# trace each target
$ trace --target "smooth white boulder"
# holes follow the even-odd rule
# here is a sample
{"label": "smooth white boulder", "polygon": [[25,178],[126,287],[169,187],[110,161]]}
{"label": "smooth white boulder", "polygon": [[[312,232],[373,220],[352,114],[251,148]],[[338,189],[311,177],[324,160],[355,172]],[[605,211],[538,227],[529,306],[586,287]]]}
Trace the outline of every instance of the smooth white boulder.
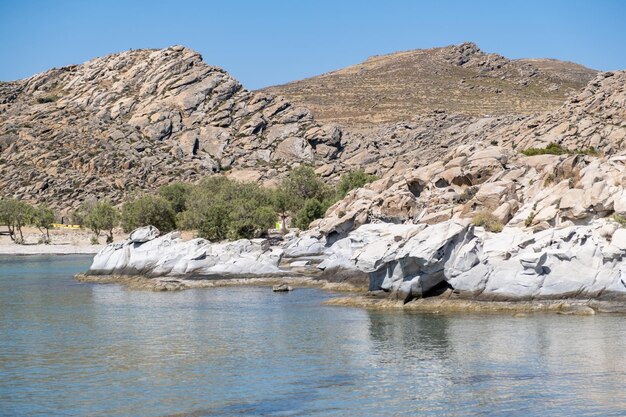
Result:
{"label": "smooth white boulder", "polygon": [[155,227],[151,225],[139,228],[138,228],[131,232],[128,239],[134,243],[143,243],[147,242],[156,238],[160,235],[160,231]]}
{"label": "smooth white boulder", "polygon": [[212,243],[204,239],[182,240],[177,232],[173,232],[143,243],[130,240],[111,244],[102,249],[95,257],[88,273],[96,275],[141,275],[149,277],[164,276],[214,276],[218,275],[229,276],[258,276],[278,274],[283,272],[278,266],[283,254],[282,248],[269,248],[262,239],[249,240],[245,239],[227,243]]}
{"label": "smooth white boulder", "polygon": [[[594,221],[587,225],[565,225],[533,233],[531,229],[507,227],[500,233],[490,233],[481,228],[474,228],[468,220],[451,219],[434,225],[412,224],[367,223],[331,244],[327,243],[325,238],[306,233],[285,243],[283,247],[270,247],[264,239],[242,240],[226,243],[212,243],[203,239],[184,240],[175,232],[143,242],[132,240],[110,244],[97,254],[90,269],[89,274],[204,277],[219,276],[261,276],[290,274],[289,267],[314,268],[313,258],[321,261],[316,268],[329,271],[346,270],[365,272],[369,275],[369,289],[386,291],[400,300],[406,301],[423,296],[438,285],[447,285],[464,297],[491,300],[529,300],[601,297],[626,300],[626,229],[619,228],[613,232],[615,225],[606,220]],[[141,236],[151,236],[155,233],[148,228]],[[284,270],[279,267],[283,258],[288,259]]]}

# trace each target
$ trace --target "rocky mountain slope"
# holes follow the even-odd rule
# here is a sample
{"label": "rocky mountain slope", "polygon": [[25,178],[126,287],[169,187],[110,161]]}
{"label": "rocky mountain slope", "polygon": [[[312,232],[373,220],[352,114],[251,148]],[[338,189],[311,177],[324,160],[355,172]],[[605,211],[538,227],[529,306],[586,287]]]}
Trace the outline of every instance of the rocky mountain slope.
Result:
{"label": "rocky mountain slope", "polygon": [[500,55],[484,53],[472,42],[447,47],[400,52],[382,56],[374,56],[362,63],[307,79],[265,89],[269,93],[285,96],[291,101],[309,108],[318,120],[346,124],[394,122],[412,119],[416,115],[424,114],[437,110],[474,116],[526,115],[553,110],[560,106],[570,93],[579,91],[595,76],[595,71],[573,63],[546,59],[528,59],[510,60]]}
{"label": "rocky mountain slope", "polygon": [[[98,58],[83,64],[50,70],[27,79],[0,85],[0,188],[3,194],[34,201],[44,201],[61,208],[76,207],[85,197],[109,198],[116,202],[134,192],[150,189],[175,180],[192,181],[217,171],[227,171],[233,175],[256,181],[259,171],[269,179],[287,171],[294,162],[315,163],[316,159],[332,159],[339,150],[340,131],[334,126],[320,126],[307,110],[264,92],[250,92],[221,69],[205,64],[199,54],[180,45],[162,50],[135,50]],[[247,172],[248,167],[260,168],[255,173]]]}
{"label": "rocky mountain slope", "polygon": [[460,114],[437,112],[415,117],[410,121],[380,124],[372,126],[366,125],[343,127],[342,150],[338,159],[328,163],[335,171],[341,167],[360,166],[380,176],[385,176],[426,165],[433,161],[442,159],[454,148],[461,145],[481,143],[485,146],[501,146],[516,153],[531,147],[544,147],[551,143],[557,143],[570,150],[588,150],[592,148],[605,155],[612,155],[623,151],[626,138],[626,73],[622,71],[599,73],[582,91],[573,95],[556,110],[531,116],[472,117]]}
{"label": "rocky mountain slope", "polygon": [[[584,89],[555,110],[537,115],[505,115],[484,117],[443,110],[419,112],[400,122],[343,126],[334,123],[319,124],[307,109],[265,91],[253,92],[246,90],[223,70],[205,64],[200,55],[184,47],[176,46],[167,49],[129,51],[95,59],[84,64],[51,70],[24,80],[0,84],[0,188],[3,194],[35,202],[45,201],[59,209],[70,210],[88,197],[107,198],[116,203],[132,194],[152,189],[172,181],[195,181],[204,176],[219,172],[237,179],[273,184],[296,163],[312,164],[320,175],[333,182],[344,172],[359,168],[382,177],[390,178],[442,159],[453,149],[461,145],[482,143],[482,147],[496,145],[514,154],[527,147],[559,142],[570,148],[594,148],[607,155],[620,152],[624,136],[624,73],[600,73]],[[498,95],[517,103],[514,90],[546,85],[548,75],[557,85],[575,88],[592,72],[576,65],[547,60],[530,60],[540,73],[528,77],[530,87],[517,83],[525,64],[480,52],[472,43],[458,46],[418,52],[431,57],[432,65],[453,65],[455,70],[487,72],[476,77],[517,86]],[[435,77],[442,86],[446,77],[444,71]],[[565,87],[560,88],[551,93],[562,94]],[[434,100],[438,93],[428,90]]]}
{"label": "rocky mountain slope", "polygon": [[[371,295],[353,302],[376,307],[376,299],[395,300],[397,306],[409,303],[436,311],[443,309],[481,309],[486,301],[501,303],[487,309],[513,308],[505,302],[527,303],[525,308],[573,314],[624,312],[626,296],[626,154],[622,141],[626,136],[626,71],[599,74],[584,91],[552,113],[523,119],[515,123],[477,121],[456,132],[454,120],[445,129],[454,136],[467,135],[467,143],[452,147],[444,156],[418,168],[391,170],[382,178],[350,193],[327,211],[325,218],[313,222],[309,231],[287,235],[283,244],[271,248],[268,241],[258,240],[216,244],[200,239],[184,242],[174,233],[161,237],[151,229],[138,230],[126,241],[110,245],[97,255],[88,274],[157,276],[151,283],[156,289],[183,289],[195,286],[188,276],[290,276],[301,273],[321,279],[361,281],[365,274]],[[559,154],[524,155],[519,149],[557,141]],[[438,294],[435,302],[420,303],[421,298]],[[480,304],[454,303],[465,300]],[[594,145],[598,151],[583,150]]]}
{"label": "rocky mountain slope", "polygon": [[[470,217],[482,211],[493,213],[503,225],[551,227],[562,221],[581,222],[609,216],[615,212],[626,216],[622,194],[626,179],[626,146],[626,71],[600,73],[584,90],[554,112],[539,116],[489,125],[482,119],[456,133],[457,141],[466,143],[451,148],[441,158],[421,167],[389,171],[381,180],[349,194],[345,199],[332,207],[318,226],[323,234],[342,233],[358,225],[374,221],[398,223],[407,222],[433,224],[455,217]],[[562,148],[564,154],[525,156],[519,151],[533,147],[542,147],[557,142]]]}

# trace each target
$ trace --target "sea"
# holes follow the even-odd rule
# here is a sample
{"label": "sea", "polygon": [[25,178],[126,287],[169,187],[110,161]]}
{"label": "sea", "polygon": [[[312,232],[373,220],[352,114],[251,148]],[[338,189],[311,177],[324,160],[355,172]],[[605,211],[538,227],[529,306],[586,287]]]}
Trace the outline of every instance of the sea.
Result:
{"label": "sea", "polygon": [[570,316],[543,313],[517,317],[507,314],[421,314],[392,311],[376,311],[323,305],[324,301],[343,294],[300,288],[288,293],[273,293],[269,287],[204,288],[175,292],[135,291],[116,284],[77,283],[72,276],[89,268],[91,256],[0,256],[0,416],[420,416],[626,416],[626,316],[620,315]]}

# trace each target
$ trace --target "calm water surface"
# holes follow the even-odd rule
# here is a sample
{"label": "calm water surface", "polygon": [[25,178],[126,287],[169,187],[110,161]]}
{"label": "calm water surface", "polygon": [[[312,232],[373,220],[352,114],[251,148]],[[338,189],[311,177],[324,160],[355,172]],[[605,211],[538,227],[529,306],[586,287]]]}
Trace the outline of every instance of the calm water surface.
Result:
{"label": "calm water surface", "polygon": [[626,329],[623,316],[574,317],[551,315],[535,315],[523,318],[482,315],[424,315],[376,312],[319,305],[333,295],[312,289],[299,289],[287,294],[274,294],[267,288],[204,289],[165,293],[130,291],[116,285],[96,285],[74,282],[72,275],[87,268],[91,258],[76,256],[0,257],[0,416],[230,416],[253,415],[286,416],[393,416],[410,415],[463,416],[624,416],[626,412]]}

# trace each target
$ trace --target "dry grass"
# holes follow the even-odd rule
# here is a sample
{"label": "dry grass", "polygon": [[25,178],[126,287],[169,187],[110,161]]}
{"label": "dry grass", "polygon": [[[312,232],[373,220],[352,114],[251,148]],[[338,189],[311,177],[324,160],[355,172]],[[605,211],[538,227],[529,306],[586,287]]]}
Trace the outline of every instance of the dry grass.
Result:
{"label": "dry grass", "polygon": [[493,233],[497,233],[501,232],[504,226],[500,220],[495,216],[491,213],[486,211],[482,211],[474,215],[471,220],[473,225],[484,227],[488,231]]}
{"label": "dry grass", "polygon": [[[427,113],[439,109],[476,116],[488,115],[525,114],[554,110],[563,104],[568,92],[581,90],[596,72],[577,65],[550,60],[550,65],[542,65],[544,60],[522,61],[511,61],[503,68],[485,72],[474,66],[452,64],[444,58],[447,48],[437,48],[426,50],[415,50],[370,58],[362,63],[318,76],[283,85],[266,88],[268,92],[285,96],[290,100],[310,108],[319,121],[334,121],[347,124],[391,122],[411,119],[414,115]],[[530,64],[539,69],[539,74],[528,79],[520,75],[522,67]]]}

